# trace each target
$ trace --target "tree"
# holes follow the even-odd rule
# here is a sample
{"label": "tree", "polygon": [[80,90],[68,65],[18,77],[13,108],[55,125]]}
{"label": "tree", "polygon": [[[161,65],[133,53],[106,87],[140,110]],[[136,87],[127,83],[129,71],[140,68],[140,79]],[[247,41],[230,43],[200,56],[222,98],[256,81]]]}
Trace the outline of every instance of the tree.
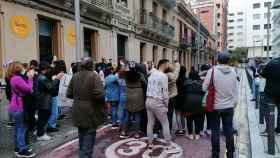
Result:
{"label": "tree", "polygon": [[238,47],[233,50],[229,50],[229,52],[231,55],[232,56],[231,63],[236,63],[241,61],[242,60],[246,60],[247,58],[248,52],[248,48],[242,47]]}

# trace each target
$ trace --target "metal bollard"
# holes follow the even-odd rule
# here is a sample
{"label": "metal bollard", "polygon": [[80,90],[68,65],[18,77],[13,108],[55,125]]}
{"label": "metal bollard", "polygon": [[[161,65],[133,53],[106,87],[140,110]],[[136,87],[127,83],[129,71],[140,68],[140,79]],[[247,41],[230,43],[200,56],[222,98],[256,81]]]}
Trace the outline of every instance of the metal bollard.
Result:
{"label": "metal bollard", "polygon": [[273,155],[275,155],[275,105],[272,103],[267,103],[268,105],[268,114],[267,112],[268,118],[267,116],[268,120],[267,128],[268,136],[268,142],[267,140],[268,146],[268,154]]}
{"label": "metal bollard", "polygon": [[265,110],[264,112],[265,108],[264,106],[265,102],[264,100],[265,98],[264,99],[265,95],[264,92],[260,92],[259,99],[259,122],[260,124],[264,124],[265,116]]}

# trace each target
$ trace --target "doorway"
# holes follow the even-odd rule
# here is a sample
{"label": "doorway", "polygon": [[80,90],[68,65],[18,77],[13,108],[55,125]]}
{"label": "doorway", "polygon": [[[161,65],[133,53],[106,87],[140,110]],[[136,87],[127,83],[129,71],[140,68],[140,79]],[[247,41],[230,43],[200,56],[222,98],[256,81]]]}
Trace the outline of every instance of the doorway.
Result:
{"label": "doorway", "polygon": [[117,50],[118,60],[125,59],[126,59],[126,57],[127,43],[128,39],[127,36],[122,35],[118,34],[117,37]]}
{"label": "doorway", "polygon": [[141,41],[140,46],[140,62],[143,63],[144,61],[144,56],[146,49],[145,51],[146,43],[142,43]]}
{"label": "doorway", "polygon": [[98,33],[97,31],[85,28],[84,29],[84,57],[90,57],[95,61],[97,61],[98,55]]}

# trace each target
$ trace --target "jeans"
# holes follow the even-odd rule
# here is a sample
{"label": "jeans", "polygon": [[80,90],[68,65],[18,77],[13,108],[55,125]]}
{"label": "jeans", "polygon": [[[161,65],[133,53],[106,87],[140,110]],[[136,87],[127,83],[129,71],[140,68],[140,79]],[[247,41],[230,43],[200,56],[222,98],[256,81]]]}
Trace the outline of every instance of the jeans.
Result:
{"label": "jeans", "polygon": [[94,156],[93,151],[94,153],[94,148],[96,136],[96,131],[95,129],[91,129],[79,127],[78,126],[79,143],[79,158],[93,158]]}
{"label": "jeans", "polygon": [[[265,96],[265,104],[263,105],[264,107],[263,106],[265,116],[266,126],[268,126],[266,125],[270,122],[268,122],[268,118],[267,117],[269,112],[269,108],[268,104],[271,103],[276,105],[277,111],[277,117],[276,128],[276,132],[279,133],[280,133],[280,104],[271,98],[267,96]],[[267,129],[266,130],[267,132]]]}
{"label": "jeans", "polygon": [[20,152],[26,149],[27,149],[25,141],[25,136],[26,128],[24,124],[24,117],[23,112],[13,112],[11,113],[13,118],[15,122],[15,145],[16,147],[19,151]]}
{"label": "jeans", "polygon": [[139,112],[126,112],[125,125],[126,123],[126,130],[128,130],[129,120],[130,122],[131,118],[134,118],[135,123],[134,121],[133,126],[133,131],[138,132],[140,131],[141,113]]}
{"label": "jeans", "polygon": [[172,129],[173,121],[174,108],[176,103],[176,97],[172,97],[174,98],[170,98],[169,101],[168,107],[168,111],[167,116],[168,114],[169,126],[171,132],[173,128]]}
{"label": "jeans", "polygon": [[211,130],[211,125],[212,117],[212,113],[210,112],[206,112],[207,126],[207,130]]}
{"label": "jeans", "polygon": [[[255,91],[256,93],[255,80],[253,77],[252,82],[252,93],[253,97],[255,97],[256,96]],[[252,98],[255,99],[256,99],[256,98]]]}
{"label": "jeans", "polygon": [[54,97],[52,97],[52,102],[51,100],[52,104],[51,107],[52,107],[51,111],[51,115],[48,121],[48,127],[52,128],[56,128],[57,121],[58,115],[58,96]]}
{"label": "jeans", "polygon": [[234,144],[233,127],[233,121],[234,109],[232,108],[228,108],[230,109],[216,110],[212,113],[211,119],[212,118],[211,124],[212,134],[211,138],[212,148],[212,158],[219,158],[220,156],[220,120],[222,120],[223,129],[226,140],[227,158],[233,158],[235,150]]}
{"label": "jeans", "polygon": [[178,130],[185,130],[186,119],[183,115],[182,116],[183,112],[179,110],[175,110],[176,118],[176,125],[177,123]]}
{"label": "jeans", "polygon": [[197,135],[199,135],[202,129],[201,128],[203,125],[203,121],[204,123],[203,119],[204,115],[200,114],[192,114],[192,115],[185,117],[187,118],[187,122],[188,134],[193,134],[193,125],[194,123],[195,133]]}
{"label": "jeans", "polygon": [[46,130],[47,124],[51,114],[51,111],[49,110],[42,110],[42,109],[38,111],[38,115],[37,130],[37,136],[39,137],[44,135]]}
{"label": "jeans", "polygon": [[111,103],[112,117],[112,125],[115,125],[117,123],[118,117],[118,102],[109,102]]}
{"label": "jeans", "polygon": [[125,108],[125,102],[123,102],[121,101],[119,105],[119,113],[120,125],[121,129],[125,129],[127,116],[128,116]]}

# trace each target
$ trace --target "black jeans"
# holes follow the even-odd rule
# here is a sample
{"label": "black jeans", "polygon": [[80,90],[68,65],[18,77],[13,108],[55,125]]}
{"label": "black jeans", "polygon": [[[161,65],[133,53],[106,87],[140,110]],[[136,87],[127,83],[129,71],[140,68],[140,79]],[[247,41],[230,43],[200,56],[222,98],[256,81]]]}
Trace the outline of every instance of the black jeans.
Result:
{"label": "black jeans", "polygon": [[96,137],[96,130],[94,129],[90,129],[86,128],[78,127],[79,141],[79,158],[92,158],[93,156],[94,148]]}
{"label": "black jeans", "polygon": [[195,129],[195,134],[199,135],[204,122],[204,115],[200,114],[193,114],[191,115],[186,117],[187,121],[188,134],[193,134],[193,124]]}
{"label": "black jeans", "polygon": [[169,99],[168,110],[168,114],[167,112],[169,123],[170,131],[172,131],[172,127],[173,119],[174,110],[176,102],[176,97],[171,98]]}
{"label": "black jeans", "polygon": [[39,137],[44,135],[46,130],[47,124],[51,114],[51,111],[49,110],[39,110],[38,113],[37,131],[37,136]]}
{"label": "black jeans", "polygon": [[211,114],[212,121],[211,122],[212,135],[211,139],[212,147],[212,158],[219,158],[220,154],[220,120],[222,120],[222,122],[224,134],[226,138],[227,158],[233,158],[233,157],[235,150],[234,144],[233,127],[233,121],[234,109],[232,108],[228,108],[230,109],[216,110]]}
{"label": "black jeans", "polygon": [[[280,105],[279,101],[275,101],[277,100],[271,98],[267,96],[265,96],[265,104],[263,105],[264,107],[263,106],[265,116],[266,126],[268,126],[266,125],[270,122],[268,122],[268,118],[269,108],[268,104],[270,103],[275,104],[275,105],[277,109],[277,116],[276,129],[275,129],[277,133],[280,133]],[[267,132],[267,129],[266,130]]]}
{"label": "black jeans", "polygon": [[207,126],[207,130],[211,130],[211,121],[212,117],[211,119],[212,113],[210,112],[206,112]]}

